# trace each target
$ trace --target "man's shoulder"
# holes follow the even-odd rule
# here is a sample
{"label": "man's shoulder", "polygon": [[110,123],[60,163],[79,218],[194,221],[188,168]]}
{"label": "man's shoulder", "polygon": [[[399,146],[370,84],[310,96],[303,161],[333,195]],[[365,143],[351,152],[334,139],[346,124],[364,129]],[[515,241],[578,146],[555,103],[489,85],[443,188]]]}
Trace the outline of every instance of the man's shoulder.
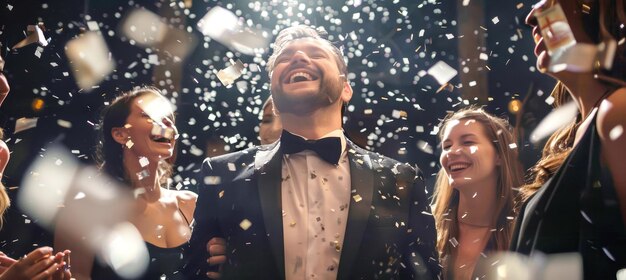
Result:
{"label": "man's shoulder", "polygon": [[368,157],[373,169],[383,170],[387,170],[391,171],[394,175],[405,177],[408,179],[414,178],[421,177],[421,171],[417,166],[413,166],[409,164],[401,162],[395,159],[385,156],[381,154],[364,149],[355,145],[351,145],[349,148],[349,152],[354,156],[361,157]]}
{"label": "man's shoulder", "polygon": [[260,150],[266,149],[262,146],[254,146],[246,149],[230,153],[213,157],[208,157],[204,159],[203,164],[204,165],[212,166],[216,166],[238,163],[251,160],[254,161],[255,154]]}

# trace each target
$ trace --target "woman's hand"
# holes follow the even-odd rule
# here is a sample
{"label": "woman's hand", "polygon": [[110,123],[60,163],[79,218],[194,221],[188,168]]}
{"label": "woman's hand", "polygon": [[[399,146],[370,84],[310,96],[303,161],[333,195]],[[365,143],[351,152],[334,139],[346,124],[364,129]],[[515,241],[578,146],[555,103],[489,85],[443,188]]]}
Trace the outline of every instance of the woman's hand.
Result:
{"label": "woman's hand", "polygon": [[[56,277],[58,271],[62,271],[65,264],[63,260],[64,253],[58,253],[54,255],[51,247],[42,247],[34,250],[24,257],[12,263],[0,276],[0,280],[46,280],[52,277]],[[7,259],[10,263],[12,259],[5,256],[0,256],[0,262]],[[52,278],[53,279],[65,279],[63,278]],[[63,277],[66,275],[63,272]]]}

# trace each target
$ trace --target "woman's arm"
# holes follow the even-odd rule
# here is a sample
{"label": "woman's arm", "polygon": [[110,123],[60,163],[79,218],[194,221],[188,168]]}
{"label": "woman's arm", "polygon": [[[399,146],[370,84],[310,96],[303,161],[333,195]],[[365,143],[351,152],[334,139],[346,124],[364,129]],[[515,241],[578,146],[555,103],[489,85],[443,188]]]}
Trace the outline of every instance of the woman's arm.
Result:
{"label": "woman's arm", "polygon": [[601,103],[598,114],[597,124],[598,130],[602,145],[602,157],[609,169],[614,183],[616,192],[618,196],[622,218],[626,226],[626,132],[624,131],[626,128],[626,88],[620,88],[614,93]]}

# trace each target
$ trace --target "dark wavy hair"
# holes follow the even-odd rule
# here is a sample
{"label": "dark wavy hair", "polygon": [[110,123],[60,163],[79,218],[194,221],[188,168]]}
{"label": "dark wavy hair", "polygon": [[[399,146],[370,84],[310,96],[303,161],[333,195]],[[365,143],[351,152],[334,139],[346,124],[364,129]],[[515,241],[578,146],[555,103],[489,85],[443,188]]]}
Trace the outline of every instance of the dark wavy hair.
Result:
{"label": "dark wavy hair", "polygon": [[[117,97],[106,107],[102,111],[98,134],[98,140],[95,158],[98,165],[101,171],[114,178],[129,185],[132,183],[124,167],[123,158],[123,146],[114,140],[111,134],[112,129],[118,127],[122,127],[127,123],[127,119],[130,114],[132,102],[137,98],[147,94],[154,94],[162,97],[161,93],[157,88],[151,87],[141,87],[130,91],[123,93]],[[159,161],[157,176],[159,176],[159,182],[161,186],[166,186],[168,177],[169,179],[173,169],[172,164],[175,158],[175,155],[168,159]],[[172,115],[172,122],[174,120]]]}

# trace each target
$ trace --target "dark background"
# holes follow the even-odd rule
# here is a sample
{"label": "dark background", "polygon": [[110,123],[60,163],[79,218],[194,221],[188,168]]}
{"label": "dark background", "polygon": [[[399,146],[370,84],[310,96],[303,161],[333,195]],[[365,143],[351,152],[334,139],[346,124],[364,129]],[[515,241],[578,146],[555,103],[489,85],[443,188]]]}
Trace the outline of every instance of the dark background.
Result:
{"label": "dark background", "polygon": [[[331,40],[345,48],[354,95],[349,107],[345,128],[351,139],[369,149],[404,162],[418,165],[429,180],[438,169],[438,142],[431,132],[445,114],[464,106],[460,78],[456,77],[450,82],[455,88],[436,93],[440,86],[430,75],[422,75],[436,62],[443,61],[461,72],[463,67],[458,55],[459,48],[478,48],[471,45],[459,46],[459,37],[474,34],[458,34],[458,25],[477,24],[457,21],[457,1],[222,1],[193,1],[191,7],[185,8],[181,1],[58,0],[54,1],[0,0],[0,35],[1,53],[7,63],[4,71],[12,89],[0,111],[0,124],[6,131],[5,139],[12,153],[3,181],[14,199],[30,163],[44,153],[46,145],[54,142],[66,145],[84,164],[93,164],[99,109],[118,93],[142,85],[156,85],[177,105],[177,125],[182,134],[179,140],[175,182],[193,190],[193,172],[208,153],[217,153],[222,150],[235,151],[258,143],[257,134],[261,106],[270,93],[263,60],[269,55],[250,56],[238,53],[202,35],[196,28],[197,21],[212,7],[220,6],[236,13],[246,25],[264,29],[272,34],[295,22],[323,26],[332,36]],[[532,99],[526,106],[531,108],[522,124],[528,129],[550,109],[545,101],[554,82],[534,70],[535,59],[530,29],[523,22],[534,1],[507,1],[483,0],[484,17],[475,29],[484,31],[486,43],[481,52],[490,55],[487,61],[478,60],[482,67],[469,67],[467,71],[486,71],[489,101],[468,99],[467,104],[484,103],[490,112],[509,119],[513,125],[519,122],[507,106],[511,100]],[[181,69],[179,78],[165,79],[155,77],[156,66],[147,63],[148,55],[154,53],[153,49],[131,45],[117,29],[121,19],[134,7],[142,7],[160,14],[168,14],[166,21],[173,27],[184,30],[198,39],[198,44],[187,59],[175,66]],[[89,92],[78,89],[63,48],[69,40],[78,36],[88,20],[97,21],[116,64],[116,70]],[[0,235],[0,249],[12,257],[24,254],[36,246],[51,244],[51,237],[14,205],[6,215],[7,221]],[[239,91],[236,86],[224,87],[213,73],[228,66],[230,58],[261,67],[261,72],[249,71],[237,80],[247,83],[247,90]],[[9,48],[24,38],[27,25],[43,22],[49,43],[37,58],[36,43],[14,51]],[[36,128],[14,134],[15,120],[22,117],[40,117]],[[520,149],[524,163],[528,168],[538,157],[538,152],[521,139]],[[71,128],[63,128],[56,123],[60,119],[72,122]],[[45,103],[41,110],[35,110],[32,105],[37,98]],[[406,112],[405,118],[392,118],[394,109]],[[167,68],[171,60],[164,58],[160,67]]]}

